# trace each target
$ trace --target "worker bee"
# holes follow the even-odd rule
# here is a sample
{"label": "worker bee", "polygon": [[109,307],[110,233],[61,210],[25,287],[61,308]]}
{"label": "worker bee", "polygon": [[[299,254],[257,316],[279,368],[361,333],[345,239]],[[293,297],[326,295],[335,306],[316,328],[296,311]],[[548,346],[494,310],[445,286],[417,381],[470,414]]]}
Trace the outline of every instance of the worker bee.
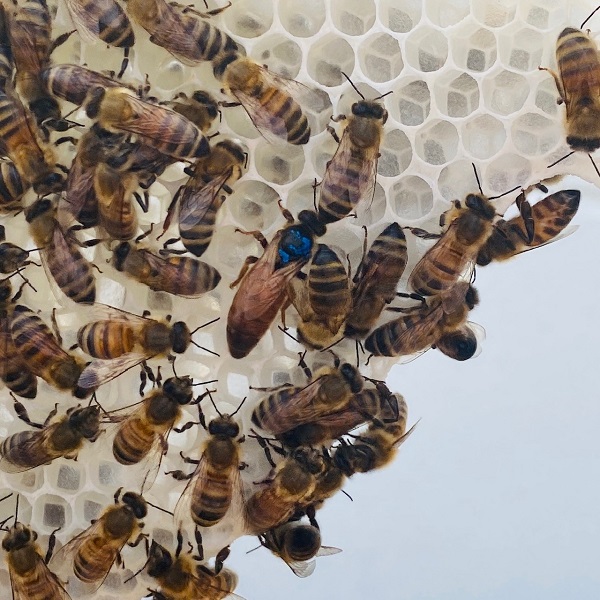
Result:
{"label": "worker bee", "polygon": [[222,9],[216,9],[205,13],[201,13],[190,7],[163,0],[127,0],[127,10],[133,19],[137,23],[149,33],[151,42],[165,49],[183,63],[189,65],[204,61],[211,61],[224,52],[238,51],[238,44],[221,30],[197,17],[206,17],[219,13]]}
{"label": "worker bee", "polygon": [[233,517],[237,517],[242,511],[243,499],[241,478],[239,474],[240,466],[240,439],[236,439],[240,434],[240,426],[232,419],[244,403],[244,399],[232,415],[220,413],[216,407],[219,416],[211,421],[207,428],[201,415],[201,422],[209,433],[209,437],[204,443],[202,455],[198,462],[188,458],[187,461],[197,465],[192,474],[186,475],[180,471],[172,472],[173,476],[178,479],[190,479],[182,494],[176,510],[176,521],[178,515],[191,514],[194,523],[202,527],[211,527],[220,522],[231,509]]}
{"label": "worker bee", "polygon": [[[88,364],[79,377],[78,385],[83,389],[90,389],[112,380],[122,373],[148,359],[158,356],[166,356],[171,352],[179,354],[184,353],[191,344],[198,346],[192,339],[193,333],[184,322],[179,321],[171,324],[168,319],[157,320],[144,316],[138,316],[112,307],[96,304],[95,308],[102,313],[103,320],[96,320],[80,328],[77,335],[79,345],[84,352],[97,359]],[[211,324],[213,320],[200,327]]]}
{"label": "worker bee", "polygon": [[11,161],[7,160],[0,162],[0,212],[4,213],[7,212],[18,211],[22,209],[22,205],[21,200],[31,185],[23,180],[15,164]]}
{"label": "worker bee", "polygon": [[348,363],[331,367],[325,366],[315,373],[308,385],[304,386],[285,386],[277,389],[265,398],[257,405],[252,414],[252,420],[253,424],[277,436],[289,431],[301,425],[317,421],[323,416],[347,406],[353,394],[357,394],[362,390],[364,383],[363,378],[355,367]]}
{"label": "worker bee", "polygon": [[209,144],[199,128],[177,112],[162,106],[149,103],[136,96],[135,92],[123,87],[117,88],[95,87],[89,91],[85,106],[87,116],[98,121],[99,126],[110,132],[135,134],[141,143],[148,145],[175,159],[197,158],[209,153]]}
{"label": "worker bee", "polygon": [[560,98],[560,102],[565,104],[566,112],[566,140],[573,151],[593,152],[600,147],[600,133],[598,126],[600,115],[600,61],[596,42],[580,29],[567,27],[557,36],[556,57],[559,74],[542,66],[540,69],[549,71],[555,81]]}
{"label": "worker bee", "polygon": [[341,338],[343,331],[342,327],[351,307],[351,300],[350,279],[343,264],[336,253],[330,248],[323,244],[319,244],[313,257],[307,278],[294,277],[288,284],[290,299],[302,319],[297,328],[299,340],[309,347],[320,349],[327,347]]}
{"label": "worker bee", "polygon": [[6,553],[6,558],[10,580],[13,600],[72,600],[59,579],[47,566],[52,551],[53,535],[49,544],[48,551],[45,558],[36,540],[38,536],[36,532],[26,525],[17,522],[15,517],[15,524],[7,532],[2,541],[2,547]]}
{"label": "worker bee", "polygon": [[407,263],[407,247],[405,235],[399,224],[393,222],[383,230],[373,243],[361,262],[353,279],[352,298],[352,308],[346,322],[345,335],[352,337],[361,338],[365,337],[375,324],[386,304],[390,303],[396,297],[396,289]]}
{"label": "worker bee", "polygon": [[248,533],[255,534],[263,533],[287,521],[294,513],[297,505],[314,491],[316,484],[317,477],[323,469],[323,458],[319,452],[309,448],[301,447],[293,450],[290,454],[277,464],[271,477],[262,484],[266,486],[255,492],[247,501],[245,508],[245,516],[248,529]]}
{"label": "worker bee", "polygon": [[24,406],[20,403],[15,401],[15,407],[18,417],[39,431],[22,431],[14,434],[5,439],[0,446],[0,469],[11,473],[23,471],[47,464],[58,458],[76,459],[86,439],[93,443],[100,435],[99,420],[100,413],[98,406],[72,407],[67,410],[66,414],[56,417],[57,409],[52,410],[43,424],[35,423],[31,421]]}
{"label": "worker bee", "polygon": [[190,98],[183,92],[178,93],[173,100],[164,102],[176,112],[184,116],[198,127],[205,133],[210,129],[219,112],[219,106],[217,101],[208,92],[201,90],[196,90]]}
{"label": "worker bee", "polygon": [[[250,58],[241,55],[235,52],[229,52],[213,61],[213,71],[216,78],[222,83],[225,92],[234,97],[247,113],[259,132],[268,139],[282,139],[293,145],[302,145],[308,142],[311,132],[308,120],[300,105],[293,96],[300,98],[306,104],[320,104],[314,92],[302,84],[276,75]],[[316,98],[310,98],[314,94]]]}
{"label": "worker bee", "polygon": [[10,312],[10,330],[13,343],[21,358],[33,374],[39,376],[51,385],[61,390],[70,390],[77,396],[86,395],[77,386],[77,381],[85,365],[83,359],[64,350],[47,325],[30,309],[22,305],[16,305]]}
{"label": "worker bee", "polygon": [[[38,265],[33,261],[28,260],[30,255],[33,250],[26,250],[10,242],[6,242],[5,229],[4,225],[0,225],[0,273],[7,274],[12,274],[25,267],[32,264]],[[0,297],[0,303],[5,299]]]}
{"label": "worker bee", "polygon": [[10,84],[13,72],[13,56],[9,36],[9,28],[8,17],[4,5],[0,5],[0,88],[4,88],[8,82]]}
{"label": "worker bee", "polygon": [[161,257],[144,248],[136,248],[127,242],[121,242],[113,252],[113,266],[118,270],[148,286],[152,290],[165,292],[185,297],[194,298],[212,290],[217,286],[221,278],[220,274],[215,268],[204,262],[194,258],[181,256]]}
{"label": "worker bee", "polygon": [[[224,193],[230,194],[232,191],[230,186],[241,177],[243,165],[246,157],[242,148],[237,144],[229,140],[223,140],[211,148],[208,155],[197,160],[193,167],[189,168],[190,180],[178,189],[169,208],[163,231],[168,229],[174,212],[178,211],[178,223],[180,239],[186,250],[199,257],[204,253],[211,241],[217,213],[226,197]],[[165,243],[165,247],[172,242],[177,240],[170,240]]]}
{"label": "worker bee", "polygon": [[305,524],[298,521],[289,521],[284,524],[269,530],[258,537],[261,544],[283,560],[298,577],[309,577],[314,571],[316,564],[315,557],[340,553],[340,549],[321,545],[321,535],[319,529],[312,524]]}
{"label": "worker bee", "polygon": [[433,295],[451,289],[465,270],[472,267],[479,251],[493,233],[494,227],[495,209],[489,200],[482,195],[468,194],[463,207],[459,201],[455,201],[453,207],[441,215],[440,224],[446,228],[434,246],[427,251],[414,268],[409,278],[408,284],[416,293],[425,296]]}
{"label": "worker bee", "polygon": [[[262,237],[260,240],[265,250],[261,258],[248,257],[237,280],[231,284],[231,288],[242,280],[233,300],[228,314],[227,329],[227,341],[230,353],[235,358],[244,358],[255,347],[266,332],[280,309],[286,301],[288,295],[287,284],[310,259],[314,248],[314,240],[325,233],[325,226],[319,222],[314,212],[305,210],[298,214],[298,223],[293,223],[278,231],[269,244]],[[252,262],[256,263],[250,268]]]}
{"label": "worker bee", "polygon": [[114,504],[105,509],[94,523],[60,549],[50,562],[52,566],[66,565],[78,579],[86,584],[90,593],[97,590],[107,576],[125,544],[136,546],[145,536],[140,532],[144,525],[141,521],[147,514],[147,504],[142,496],[134,492],[126,492],[121,496],[122,487],[114,494]]}
{"label": "worker bee", "polygon": [[206,567],[197,563],[190,553],[182,554],[183,536],[178,532],[178,545],[174,556],[162,546],[153,540],[149,552],[146,568],[149,575],[158,581],[161,591],[151,591],[153,600],[189,600],[193,599],[214,600],[220,600],[226,597],[231,599],[242,600],[240,596],[232,593],[238,582],[237,575],[228,569],[223,569],[217,574],[213,573]]}
{"label": "worker bee", "polygon": [[578,210],[581,193],[577,190],[563,190],[550,195],[533,205],[531,209],[531,215],[534,225],[534,237],[529,241],[524,221],[520,215],[508,221],[502,220],[498,221],[492,234],[481,248],[477,256],[477,264],[483,266],[493,261],[507,260],[520,253],[545,244],[555,239],[568,225]]}
{"label": "worker bee", "polygon": [[[335,222],[348,215],[362,199],[373,196],[375,185],[380,143],[383,136],[383,129],[388,117],[388,112],[378,101],[381,97],[374,100],[366,100],[351,81],[350,83],[363,99],[351,105],[352,114],[347,120],[340,140],[333,128],[328,127],[339,146],[327,167],[323,179],[320,184],[320,192],[318,208],[318,215],[322,222],[327,223]],[[334,121],[345,120],[346,115],[339,115]]]}
{"label": "worker bee", "polygon": [[[57,205],[49,199],[42,198],[26,209],[24,214],[29,225],[31,234],[40,252],[41,260],[50,280],[54,280],[62,292],[73,301],[79,303],[92,303],[95,299],[95,280],[91,265],[85,260],[78,247],[79,243],[75,238],[71,230],[64,231],[57,219]],[[99,240],[91,240],[82,245],[95,245]]]}
{"label": "worker bee", "polygon": [[[424,351],[433,346],[437,345],[440,340],[444,348],[451,352],[451,347],[443,342],[455,341],[450,356],[456,360],[463,361],[473,357],[477,349],[477,340],[474,334],[465,338],[464,329],[468,313],[478,302],[478,293],[468,282],[460,281],[451,288],[433,297],[429,303],[409,310],[408,314],[388,322],[377,328],[365,340],[365,349],[376,356],[407,356]],[[464,335],[445,337],[456,331],[461,331]]]}

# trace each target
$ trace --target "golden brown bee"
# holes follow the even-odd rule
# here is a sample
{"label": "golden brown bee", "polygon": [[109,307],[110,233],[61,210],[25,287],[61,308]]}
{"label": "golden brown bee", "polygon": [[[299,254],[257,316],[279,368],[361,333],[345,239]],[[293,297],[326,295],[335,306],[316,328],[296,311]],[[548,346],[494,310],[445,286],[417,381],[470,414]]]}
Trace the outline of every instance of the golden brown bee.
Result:
{"label": "golden brown bee", "polygon": [[[332,128],[328,128],[339,145],[333,157],[327,166],[323,179],[320,184],[320,192],[318,210],[319,217],[323,223],[335,222],[348,215],[363,198],[373,198],[375,186],[380,143],[383,136],[383,127],[388,117],[387,110],[376,100],[368,101],[363,98],[360,102],[353,103],[352,114],[346,121],[341,140]],[[335,120],[346,119],[345,115],[340,115]]]}
{"label": "golden brown bee", "polygon": [[177,112],[185,117],[201,129],[205,133],[209,130],[219,113],[219,106],[217,101],[209,93],[202,90],[196,90],[190,98],[183,92],[177,94],[173,100],[164,103]]}
{"label": "golden brown bee", "polygon": [[97,359],[88,364],[79,377],[78,385],[83,389],[92,389],[113,379],[125,371],[139,364],[143,361],[158,356],[166,356],[171,352],[180,354],[185,352],[190,344],[197,345],[191,338],[193,334],[185,323],[180,321],[171,324],[167,319],[158,320],[143,316],[138,316],[116,308],[96,304],[95,308],[102,313],[103,320],[92,321],[78,330],[78,342],[83,351]]}
{"label": "golden brown bee", "polygon": [[330,367],[326,366],[317,371],[309,384],[305,386],[285,386],[277,389],[258,404],[252,414],[252,421],[254,425],[277,436],[281,435],[307,423],[317,422],[323,416],[346,407],[354,394],[358,394],[363,388],[364,380],[356,368],[347,362],[340,366]]}
{"label": "golden brown bee", "polygon": [[530,242],[523,219],[520,215],[508,221],[501,220],[496,223],[494,231],[480,250],[477,256],[477,264],[483,266],[493,261],[500,261],[509,259],[525,251],[541,246],[553,240],[567,227],[578,210],[581,193],[577,190],[563,190],[548,196],[535,204],[531,208],[531,215],[534,225],[534,235]]}
{"label": "golden brown bee", "polygon": [[290,299],[302,319],[297,328],[300,341],[312,348],[322,349],[329,346],[341,338],[343,331],[342,327],[351,308],[351,297],[350,280],[344,265],[335,252],[324,244],[319,244],[312,260],[307,278],[294,277],[288,285]]}
{"label": "golden brown bee", "polygon": [[[178,223],[180,239],[186,250],[199,257],[205,252],[212,238],[217,212],[226,198],[225,194],[230,194],[232,191],[230,186],[241,177],[246,155],[239,145],[229,140],[223,140],[211,148],[208,155],[197,160],[193,167],[188,169],[191,175],[189,181],[177,191],[169,208],[163,231],[168,228],[174,212],[178,211]],[[165,243],[165,247],[171,243],[177,240],[170,240]]]}
{"label": "golden brown bee", "polygon": [[447,354],[456,360],[463,361],[473,357],[478,347],[477,338],[466,324],[468,313],[478,302],[478,293],[468,282],[460,281],[451,288],[432,298],[429,303],[409,310],[408,314],[388,322],[377,328],[365,340],[365,349],[376,356],[406,356],[421,352],[440,343]]}
{"label": "golden brown bee", "polygon": [[15,164],[10,161],[4,161],[0,163],[0,212],[10,212],[22,209],[21,200],[31,185],[23,180]]}
{"label": "golden brown bee", "polygon": [[70,390],[79,397],[83,395],[77,386],[77,381],[85,365],[83,359],[64,350],[47,325],[30,309],[22,305],[15,305],[10,314],[10,330],[13,343],[21,358],[33,374],[39,376],[51,385],[61,390]]}
{"label": "golden brown bee", "polygon": [[7,532],[2,541],[2,547],[7,554],[6,558],[10,579],[13,600],[72,600],[64,588],[59,579],[47,566],[51,551],[51,546],[45,559],[40,548],[36,542],[37,533],[22,523],[17,522]]}
{"label": "golden brown bee", "polygon": [[[186,475],[179,470],[172,473],[176,479],[190,479],[183,492],[177,507],[176,514],[186,515],[190,513],[194,522],[201,527],[211,527],[220,522],[231,508],[234,519],[239,518],[242,512],[243,498],[240,474],[240,440],[236,439],[240,434],[240,426],[232,419],[244,402],[243,401],[232,415],[221,414],[210,422],[207,428],[210,437],[204,442],[202,456],[198,462],[189,458],[185,461],[197,464],[196,468],[192,474]],[[201,415],[201,421],[204,426],[204,417]]]}
{"label": "golden brown bee", "polygon": [[556,49],[556,56],[559,73],[540,67],[540,69],[549,71],[554,78],[561,101],[566,105],[566,140],[573,151],[593,152],[600,147],[600,131],[598,123],[600,123],[600,61],[596,42],[580,29],[567,27],[559,34]]}
{"label": "golden brown bee", "polygon": [[150,41],[166,50],[185,64],[192,65],[199,62],[212,60],[224,52],[236,51],[238,47],[236,42],[221,30],[197,17],[206,17],[219,13],[223,8],[201,13],[192,8],[173,2],[167,2],[163,0],[127,0],[127,10],[135,22],[145,29],[150,35]]}
{"label": "golden brown bee", "polygon": [[318,475],[323,469],[323,459],[319,452],[309,448],[301,447],[294,450],[275,467],[273,476],[264,482],[265,486],[253,494],[247,501],[245,508],[245,514],[248,533],[255,534],[263,533],[287,521],[295,511],[297,506],[314,491]]}
{"label": "golden brown bee", "polygon": [[227,597],[233,600],[244,600],[239,596],[233,593],[238,581],[237,576],[231,570],[223,569],[217,575],[207,568],[197,563],[190,554],[181,554],[183,539],[178,531],[178,546],[174,556],[157,542],[153,541],[150,547],[148,561],[146,566],[148,575],[156,579],[160,586],[160,591],[151,591],[153,600],[193,600],[197,599],[210,600],[220,600]]}
{"label": "golden brown bee", "polygon": [[34,423],[30,419],[24,406],[15,401],[15,409],[19,417],[31,426],[39,429],[39,431],[22,431],[14,434],[5,439],[0,446],[0,469],[6,472],[19,472],[31,469],[41,465],[49,464],[54,460],[61,457],[75,460],[86,439],[93,443],[100,434],[99,406],[77,407],[68,408],[66,414],[56,417],[57,409],[52,410],[43,424]]}
{"label": "golden brown bee", "polygon": [[13,58],[9,35],[9,26],[8,21],[9,17],[6,13],[5,5],[0,5],[0,88],[4,88],[7,82],[11,83],[13,72]]}
{"label": "golden brown bee", "polygon": [[[95,299],[95,280],[92,267],[83,256],[78,248],[79,244],[70,230],[65,232],[57,219],[57,205],[50,200],[42,198],[26,209],[25,214],[26,219],[29,224],[31,234],[40,252],[42,263],[50,279],[55,281],[62,292],[73,301],[80,303],[92,303]],[[84,245],[94,245],[99,240],[93,240]]]}
{"label": "golden brown bee", "polygon": [[234,52],[229,52],[215,59],[213,71],[216,78],[222,83],[225,92],[234,97],[248,114],[253,123],[266,138],[284,140],[291,144],[297,145],[306,144],[310,137],[310,127],[307,118],[300,105],[293,96],[309,98],[313,92],[298,82],[278,76],[249,58]]}
{"label": "golden brown bee", "polygon": [[301,523],[297,521],[289,521],[284,524],[269,530],[259,537],[261,544],[283,560],[298,577],[308,577],[313,573],[316,566],[315,557],[335,554],[341,551],[337,548],[321,546],[321,535],[319,529],[313,525]]}
{"label": "golden brown bee", "polygon": [[463,273],[474,265],[478,252],[492,234],[494,227],[493,221],[496,214],[493,205],[481,194],[468,194],[463,207],[459,201],[455,201],[454,206],[440,217],[440,222],[445,228],[438,241],[424,254],[411,273],[408,283],[413,291],[424,296],[434,295],[452,288]]}
{"label": "golden brown bee", "polygon": [[352,300],[352,308],[346,321],[345,334],[350,337],[361,338],[365,337],[375,324],[385,306],[395,298],[397,286],[407,264],[407,247],[405,235],[400,225],[396,223],[392,223],[383,230],[373,243],[361,262],[353,279]]}
{"label": "golden brown bee", "polygon": [[235,358],[244,358],[255,347],[266,332],[280,309],[286,301],[288,295],[287,284],[310,259],[313,253],[315,238],[325,233],[325,226],[319,222],[314,211],[300,211],[297,223],[293,223],[278,231],[268,245],[264,238],[259,239],[266,250],[259,259],[248,257],[237,281],[231,284],[232,288],[241,279],[241,283],[234,297],[228,314],[227,329],[227,341],[230,353]]}
{"label": "golden brown bee", "polygon": [[163,106],[152,104],[141,99],[131,90],[123,87],[115,88],[96,87],[89,91],[85,104],[87,116],[98,121],[99,126],[110,132],[135,134],[140,142],[148,145],[175,159],[186,159],[200,157],[209,153],[209,144],[199,128],[180,114]]}
{"label": "golden brown bee", "polygon": [[113,252],[112,265],[118,270],[148,286],[152,290],[165,292],[184,297],[194,298],[212,290],[217,286],[221,278],[220,274],[215,268],[204,262],[194,258],[181,256],[173,256],[164,258],[153,253],[147,249],[134,247],[128,242],[122,242]]}
{"label": "golden brown bee", "polygon": [[144,525],[141,521],[147,514],[147,504],[142,496],[134,492],[126,492],[121,496],[122,487],[114,495],[115,503],[104,510],[93,524],[61,548],[52,560],[51,565],[69,565],[76,577],[89,586],[89,592],[96,591],[107,576],[125,544],[136,546],[144,537],[141,531]]}

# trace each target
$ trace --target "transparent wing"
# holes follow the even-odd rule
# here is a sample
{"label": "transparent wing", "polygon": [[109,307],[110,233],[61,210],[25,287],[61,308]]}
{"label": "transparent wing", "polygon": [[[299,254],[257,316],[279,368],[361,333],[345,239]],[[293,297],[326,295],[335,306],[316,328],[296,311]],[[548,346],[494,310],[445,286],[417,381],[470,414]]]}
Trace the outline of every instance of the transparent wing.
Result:
{"label": "transparent wing", "polygon": [[285,561],[292,571],[296,576],[301,578],[305,578],[311,575],[314,571],[316,567],[316,559],[312,559],[307,561]]}
{"label": "transparent wing", "polygon": [[71,598],[60,582],[58,578],[48,567],[40,555],[36,560],[35,569],[25,578],[17,575],[9,565],[9,574],[10,576],[13,600],[31,600],[38,597],[35,593],[43,590],[43,598],[51,600],[71,600]]}
{"label": "transparent wing", "polygon": [[98,359],[92,360],[83,370],[78,380],[78,386],[83,389],[91,389],[97,387],[114,379],[129,369],[152,357],[152,354],[128,353],[117,358],[108,360]]}
{"label": "transparent wing", "polygon": [[[16,473],[25,471],[49,463],[53,460],[62,456],[60,452],[53,452],[49,450],[46,442],[51,433],[54,428],[51,426],[39,431],[24,431],[13,434],[10,446],[9,451],[0,457],[0,470],[9,473]],[[0,451],[4,448],[0,445]]]}

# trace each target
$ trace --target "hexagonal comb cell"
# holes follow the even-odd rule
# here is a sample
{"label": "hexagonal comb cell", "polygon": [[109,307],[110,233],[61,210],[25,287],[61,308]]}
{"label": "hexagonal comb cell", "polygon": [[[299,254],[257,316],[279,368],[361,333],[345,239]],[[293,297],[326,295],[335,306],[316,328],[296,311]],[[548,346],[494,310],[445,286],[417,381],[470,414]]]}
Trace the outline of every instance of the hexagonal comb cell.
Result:
{"label": "hexagonal comb cell", "polygon": [[460,73],[455,71],[451,71],[438,76],[434,83],[434,94],[436,101],[436,105],[441,112],[451,117],[466,117],[478,108],[480,96],[478,84],[476,80],[466,73]]}
{"label": "hexagonal comb cell", "polygon": [[261,38],[257,43],[253,49],[253,54],[261,64],[265,64],[271,71],[286,78],[293,79],[297,76],[301,66],[302,58],[302,51],[299,45],[294,41],[280,34],[273,34]]}
{"label": "hexagonal comb cell", "polygon": [[332,0],[331,5],[331,15],[334,26],[340,31],[349,35],[361,35],[367,32],[372,26],[375,20],[376,13],[374,0]]}
{"label": "hexagonal comb cell", "polygon": [[260,36],[270,29],[273,21],[273,4],[266,2],[257,2],[253,0],[239,0],[235,2],[223,13],[225,22],[230,31],[236,35],[246,38],[254,38]]}
{"label": "hexagonal comb cell", "polygon": [[553,5],[551,3],[541,2],[540,5],[529,6],[524,20],[531,26],[541,29],[546,29],[555,28],[565,21],[565,12],[566,6],[564,3],[558,2]]}
{"label": "hexagonal comb cell", "polygon": [[428,18],[436,25],[440,27],[449,27],[458,23],[469,15],[470,9],[470,4],[469,0],[455,0],[452,2],[441,2],[437,0],[427,0],[425,4],[425,11]]}
{"label": "hexagonal comb cell", "polygon": [[33,518],[34,522],[41,522],[46,529],[50,530],[58,528],[66,528],[70,526],[71,514],[71,508],[63,498],[55,495],[48,494],[44,494],[37,499],[33,508]]}
{"label": "hexagonal comb cell", "polygon": [[315,35],[321,28],[325,22],[326,12],[325,5],[323,0],[280,0],[278,7],[279,18],[282,24],[287,31],[294,36],[303,38]]}
{"label": "hexagonal comb cell", "polygon": [[353,50],[349,43],[344,39],[332,34],[327,34],[318,41],[311,45],[308,55],[307,62],[309,75],[316,81],[325,86],[336,86],[346,81],[341,72],[351,74],[354,69],[355,59]]}
{"label": "hexagonal comb cell", "polygon": [[436,71],[442,68],[448,57],[448,42],[443,33],[433,28],[426,26],[422,26],[410,34],[406,40],[405,45],[406,59],[409,64],[416,69],[423,72],[429,72]]}
{"label": "hexagonal comb cell", "polygon": [[487,70],[495,63],[497,56],[497,42],[494,33],[477,25],[476,23],[469,22],[464,24],[459,25],[458,35],[452,38],[452,55],[458,67],[471,71],[478,72],[483,72]]}
{"label": "hexagonal comb cell", "polygon": [[446,201],[461,200],[468,194],[477,189],[477,184],[473,174],[473,168],[470,162],[466,160],[457,160],[446,166],[442,169],[438,178],[438,190]]}
{"label": "hexagonal comb cell", "polygon": [[483,93],[484,101],[489,110],[497,114],[505,116],[520,110],[526,101],[530,87],[526,78],[521,75],[509,71],[503,70],[492,77],[486,79],[483,83]]}
{"label": "hexagonal comb cell", "polygon": [[455,126],[451,123],[447,121],[437,120],[432,120],[419,130],[415,140],[415,151],[423,160],[430,164],[437,165],[445,164],[451,160],[456,156],[458,150],[459,140],[458,132]]}
{"label": "hexagonal comb cell", "polygon": [[508,153],[502,155],[495,159],[485,167],[483,175],[488,187],[493,194],[502,194],[515,187],[523,185],[528,181],[531,176],[532,168],[530,161],[521,155]]}
{"label": "hexagonal comb cell", "polygon": [[414,220],[424,217],[430,212],[433,206],[433,192],[431,186],[424,180],[417,176],[408,176],[402,178],[394,184],[388,193],[389,202],[397,215],[403,219]]}
{"label": "hexagonal comb cell", "polygon": [[380,149],[380,156],[378,162],[378,174],[387,177],[396,177],[406,170],[409,166],[412,160],[412,147],[409,139],[403,131],[397,129],[387,132],[384,136]]}
{"label": "hexagonal comb cell", "polygon": [[507,136],[504,124],[500,121],[490,115],[481,115],[464,124],[461,130],[461,139],[466,152],[474,158],[483,160],[491,158],[499,152],[504,145]]}
{"label": "hexagonal comb cell", "polygon": [[74,491],[78,490],[81,484],[81,473],[79,469],[66,465],[61,465],[59,468],[56,481],[57,488],[69,491]]}
{"label": "hexagonal comb cell", "polygon": [[400,73],[404,65],[402,58],[400,46],[397,40],[388,34],[380,33],[369,38],[362,43],[359,49],[358,55],[362,70],[369,79],[375,82],[384,82],[389,81],[397,77]]}
{"label": "hexagonal comb cell", "polygon": [[544,78],[537,86],[535,93],[535,105],[541,110],[547,114],[553,116],[558,112],[558,93],[553,79],[549,78]]}
{"label": "hexagonal comb cell", "polygon": [[430,93],[427,82],[420,80],[404,84],[401,88],[395,88],[389,100],[390,111],[393,117],[404,125],[411,126],[421,125],[425,121],[429,114],[430,110]]}
{"label": "hexagonal comb cell", "polygon": [[493,2],[473,2],[472,13],[475,18],[485,26],[494,27],[501,27],[511,22],[515,17],[517,5],[517,0],[500,0]]}
{"label": "hexagonal comb cell", "polygon": [[288,145],[281,147],[264,142],[260,142],[255,149],[255,165],[258,172],[262,178],[269,182],[281,185],[288,184],[298,178],[302,171],[304,166],[304,152],[302,148],[294,146]]}
{"label": "hexagonal comb cell", "polygon": [[560,124],[541,115],[533,113],[527,113],[520,116],[512,123],[511,130],[511,136],[516,149],[526,155],[540,155],[545,154],[553,150],[562,141],[562,129]]}
{"label": "hexagonal comb cell", "polygon": [[543,43],[542,34],[530,28],[519,27],[518,29],[511,27],[503,31],[500,37],[501,42],[500,47],[500,57],[504,65],[520,71],[528,71],[535,70],[540,64],[542,59]]}
{"label": "hexagonal comb cell", "polygon": [[406,33],[412,30],[420,21],[422,14],[422,2],[419,0],[408,0],[399,4],[396,0],[381,0],[379,4],[379,15],[383,25],[392,31],[400,33]]}
{"label": "hexagonal comb cell", "polygon": [[227,204],[232,215],[240,227],[250,230],[262,230],[269,226],[277,217],[279,213],[277,202],[279,196],[275,190],[262,181],[252,180],[243,180],[237,185]]}

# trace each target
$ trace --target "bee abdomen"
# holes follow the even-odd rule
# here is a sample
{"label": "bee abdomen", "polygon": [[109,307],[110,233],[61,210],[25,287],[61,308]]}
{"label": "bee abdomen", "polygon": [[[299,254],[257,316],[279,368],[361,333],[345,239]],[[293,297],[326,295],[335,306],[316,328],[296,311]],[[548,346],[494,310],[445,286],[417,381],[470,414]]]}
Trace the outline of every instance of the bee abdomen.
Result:
{"label": "bee abdomen", "polygon": [[597,68],[599,62],[595,44],[584,32],[573,28],[565,28],[558,37],[556,53],[562,79],[567,79],[572,76],[576,76],[587,69],[592,68]]}
{"label": "bee abdomen", "polygon": [[12,392],[21,397],[31,399],[36,397],[37,393],[37,379],[32,373],[28,371],[24,365],[19,362],[15,364],[8,364],[4,372],[1,377],[5,384]]}
{"label": "bee abdomen", "polygon": [[81,328],[78,332],[78,343],[84,352],[96,358],[108,359],[113,358],[132,351],[135,343],[134,337],[129,326],[124,323],[99,321],[88,324]]}
{"label": "bee abdomen", "polygon": [[13,162],[4,161],[0,165],[0,207],[9,210],[20,200],[29,187],[29,185],[25,184]]}
{"label": "bee abdomen", "polygon": [[197,25],[195,35],[197,43],[201,56],[201,60],[212,60],[224,52],[235,51],[238,49],[237,43],[229,36],[221,30],[203,21],[196,20]]}
{"label": "bee abdomen", "polygon": [[286,124],[287,140],[290,144],[297,145],[306,144],[310,137],[310,129],[307,118],[303,113],[301,108],[295,100],[288,94],[283,92],[274,87],[271,94],[267,93],[262,97],[261,102],[265,111],[274,118]]}
{"label": "bee abdomen", "polygon": [[192,516],[195,523],[204,527],[209,527],[214,525],[220,521],[226,513],[231,503],[231,485],[229,472],[222,474],[214,472],[207,476],[208,481],[192,505]]}
{"label": "bee abdomen", "polygon": [[349,278],[343,265],[334,251],[324,245],[320,245],[312,264],[308,280],[310,303],[316,314],[338,315],[339,307],[347,304],[349,300]]}
{"label": "bee abdomen", "polygon": [[114,457],[120,464],[127,465],[131,465],[139,463],[148,453],[152,447],[155,437],[154,431],[150,428],[145,426],[138,418],[131,423],[124,424],[119,430],[113,441],[113,453]]}
{"label": "bee abdomen", "polygon": [[121,7],[114,1],[111,7],[103,11],[99,7],[93,10],[94,4],[93,2],[90,7],[96,14],[93,16],[97,19],[98,29],[98,37],[106,43],[112,46],[122,48],[128,48],[133,46],[135,41],[133,30],[129,19]]}
{"label": "bee abdomen", "polygon": [[331,223],[339,220],[349,214],[354,207],[356,200],[354,190],[356,186],[356,182],[360,175],[360,166],[351,161],[344,165],[334,159],[327,166],[327,171],[322,186],[318,210],[320,219],[326,223]]}
{"label": "bee abdomen", "polygon": [[57,262],[58,258],[52,246],[44,250],[47,258],[48,267],[57,284],[66,296],[78,303],[93,303],[95,300],[95,281],[91,267],[75,247],[72,248],[73,253],[69,262]]}

